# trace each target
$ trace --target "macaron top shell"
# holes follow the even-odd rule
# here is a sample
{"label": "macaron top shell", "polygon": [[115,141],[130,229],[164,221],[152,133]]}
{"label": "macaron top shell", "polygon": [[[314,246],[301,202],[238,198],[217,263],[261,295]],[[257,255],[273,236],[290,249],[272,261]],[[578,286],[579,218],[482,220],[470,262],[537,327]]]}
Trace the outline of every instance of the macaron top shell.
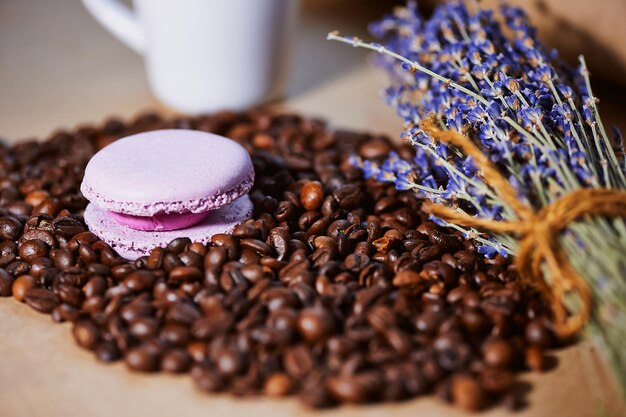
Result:
{"label": "macaron top shell", "polygon": [[198,213],[218,208],[233,201],[250,190],[254,180],[254,171],[249,154],[243,147],[231,140],[214,134],[194,130],[173,129],[151,131],[126,137],[110,144],[93,156],[86,168],[81,190],[85,197],[102,209],[137,216],[151,216],[164,213]]}

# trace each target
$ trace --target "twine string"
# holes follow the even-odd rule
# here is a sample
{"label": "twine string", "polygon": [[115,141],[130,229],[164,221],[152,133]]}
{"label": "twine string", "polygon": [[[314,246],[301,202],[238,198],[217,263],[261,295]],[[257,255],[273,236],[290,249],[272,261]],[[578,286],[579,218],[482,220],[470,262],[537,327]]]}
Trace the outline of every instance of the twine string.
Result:
{"label": "twine string", "polygon": [[[578,333],[588,320],[592,305],[591,292],[586,282],[574,269],[558,240],[562,232],[569,224],[586,216],[626,217],[626,194],[623,190],[592,188],[580,189],[566,194],[538,211],[518,198],[516,191],[511,184],[480,149],[471,140],[461,133],[449,130],[441,130],[431,118],[422,123],[421,128],[434,139],[456,147],[474,159],[476,167],[481,171],[484,183],[494,190],[516,215],[516,220],[499,221],[475,217],[455,210],[447,206],[428,201],[423,204],[424,211],[450,223],[466,227],[470,227],[494,234],[513,234],[520,238],[519,248],[515,262],[523,284],[535,286],[550,301],[554,319],[555,332],[560,339],[569,339]],[[566,296],[571,293],[575,293],[580,297],[581,306],[572,312],[568,311],[565,301]],[[549,273],[549,281],[543,272],[544,265]]]}

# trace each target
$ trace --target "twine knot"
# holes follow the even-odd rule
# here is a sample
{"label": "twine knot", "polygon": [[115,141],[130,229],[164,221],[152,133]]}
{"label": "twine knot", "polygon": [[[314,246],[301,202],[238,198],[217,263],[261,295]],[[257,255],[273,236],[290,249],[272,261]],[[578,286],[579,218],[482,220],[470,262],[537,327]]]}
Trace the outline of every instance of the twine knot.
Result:
{"label": "twine knot", "polygon": [[[448,222],[461,226],[474,228],[495,234],[511,234],[519,237],[519,245],[515,261],[522,283],[537,287],[550,302],[554,318],[555,331],[560,340],[569,339],[578,333],[588,320],[592,305],[592,298],[588,285],[575,270],[563,249],[560,240],[562,233],[572,222],[588,216],[626,217],[626,192],[620,189],[588,188],[573,191],[561,197],[538,211],[518,198],[516,191],[510,183],[470,139],[458,132],[440,129],[431,118],[422,123],[421,128],[434,139],[457,147],[473,158],[476,165],[481,171],[485,182],[513,211],[518,219],[500,221],[475,217],[446,206],[427,201],[423,204],[424,211]],[[569,311],[565,302],[566,295],[576,293],[582,304],[573,311]]]}

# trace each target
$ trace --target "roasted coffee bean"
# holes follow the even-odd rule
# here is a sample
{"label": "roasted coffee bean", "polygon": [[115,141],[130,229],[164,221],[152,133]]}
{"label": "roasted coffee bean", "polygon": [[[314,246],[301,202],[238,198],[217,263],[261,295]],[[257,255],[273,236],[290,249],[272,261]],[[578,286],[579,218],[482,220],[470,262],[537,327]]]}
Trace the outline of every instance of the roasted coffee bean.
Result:
{"label": "roasted coffee bean", "polygon": [[116,265],[110,268],[110,273],[113,278],[117,281],[121,281],[128,276],[131,272],[135,272],[137,269],[134,264],[119,264],[121,265]]}
{"label": "roasted coffee bean", "polygon": [[31,288],[26,291],[24,298],[25,302],[32,308],[42,313],[51,313],[54,308],[60,303],[59,298],[50,290],[43,288]]}
{"label": "roasted coffee bean", "polygon": [[88,274],[102,276],[100,277],[105,277],[109,275],[110,273],[110,268],[100,263],[94,263],[87,266],[86,270]]}
{"label": "roasted coffee bean", "polygon": [[[400,366],[398,371],[401,376],[406,393],[410,396],[420,395],[428,390],[428,382],[424,373],[419,367],[411,363],[405,363]],[[432,365],[432,361],[428,364]]]}
{"label": "roasted coffee bean", "polygon": [[40,240],[50,247],[57,247],[57,241],[52,233],[45,230],[33,229],[34,230],[29,230],[24,233],[21,238],[21,242],[25,242],[29,240]]}
{"label": "roasted coffee bean", "polygon": [[353,403],[359,403],[375,401],[380,396],[384,381],[381,374],[375,372],[366,372],[353,375],[342,375],[329,377],[326,382],[326,386],[333,397],[342,402]]}
{"label": "roasted coffee bean", "polygon": [[260,240],[256,239],[241,239],[240,244],[241,248],[250,250],[256,253],[261,256],[270,256],[272,253],[272,248]]}
{"label": "roasted coffee bean", "polygon": [[510,364],[514,361],[514,350],[510,343],[502,339],[492,339],[485,342],[482,347],[484,360],[487,365],[494,367],[504,367]]}
{"label": "roasted coffee bean", "polygon": [[318,376],[313,376],[304,381],[299,397],[299,401],[306,406],[317,409],[324,408],[334,405],[336,402],[329,392],[322,378]]}
{"label": "roasted coffee bean", "polygon": [[311,211],[317,210],[321,205],[323,201],[324,196],[324,192],[323,187],[321,183],[317,181],[309,181],[303,185],[300,195],[300,201],[304,209]]}
{"label": "roasted coffee bean", "polygon": [[94,276],[82,287],[83,291],[86,297],[91,297],[104,294],[107,287],[107,282],[103,277],[99,276]]}
{"label": "roasted coffee bean", "polygon": [[222,348],[216,354],[214,360],[215,360],[216,368],[220,374],[227,378],[233,377],[243,372],[246,366],[244,357],[237,349],[229,348]]}
{"label": "roasted coffee bean", "polygon": [[160,334],[160,338],[165,341],[173,345],[182,347],[186,345],[190,340],[191,336],[188,327],[180,324],[174,323],[168,323],[161,329]]}
{"label": "roasted coffee bean", "polygon": [[79,221],[69,217],[57,217],[53,222],[53,228],[55,233],[62,236],[66,238],[70,238],[76,235],[85,231],[84,227]]}
{"label": "roasted coffee bean", "polygon": [[26,225],[25,230],[42,230],[44,231],[53,232],[53,227],[52,222],[54,218],[52,216],[45,214],[41,214],[32,216],[26,221]]}
{"label": "roasted coffee bean", "polygon": [[68,243],[68,248],[71,252],[75,250],[81,245],[86,245],[90,246],[99,240],[97,236],[89,231],[85,231],[77,234],[72,237]]}
{"label": "roasted coffee bean", "polygon": [[340,234],[349,235],[351,231],[355,228],[354,224],[345,219],[338,219],[331,223],[327,231],[328,236],[334,239],[338,239]]}
{"label": "roasted coffee bean", "polygon": [[87,275],[81,270],[79,268],[71,267],[66,270],[65,272],[61,272],[57,270],[52,268],[48,269],[40,279],[40,283],[46,286],[48,281],[54,281],[56,278],[60,282],[76,287],[80,287],[86,284],[87,279]]}
{"label": "roasted coffee bean", "polygon": [[194,304],[188,301],[183,300],[179,300],[172,303],[168,309],[167,316],[170,320],[177,321],[186,324],[190,324],[199,319],[201,315],[199,308]]}
{"label": "roasted coffee bean", "polygon": [[233,230],[232,235],[237,238],[242,239],[248,238],[251,239],[255,239],[260,237],[260,233],[258,229],[253,226],[255,225],[248,223],[244,223],[239,225]]}
{"label": "roasted coffee bean", "polygon": [[162,355],[160,368],[165,371],[173,373],[182,373],[187,371],[190,367],[192,363],[191,357],[185,350],[181,349],[174,349],[168,351]]}
{"label": "roasted coffee bean", "polygon": [[325,216],[315,221],[308,229],[306,233],[307,236],[316,235],[321,235],[326,233],[327,229],[331,222],[331,218],[329,216]]}
{"label": "roasted coffee bean", "polygon": [[20,237],[22,230],[22,224],[16,219],[12,217],[5,216],[0,218],[0,238],[4,240],[15,241]]}
{"label": "roasted coffee bean", "polygon": [[337,336],[333,336],[327,340],[326,347],[333,355],[337,355],[342,357],[347,355],[358,348],[357,343],[353,340],[344,335]]}
{"label": "roasted coffee bean", "polygon": [[[141,317],[147,317],[155,314],[155,308],[150,301],[150,298],[144,294],[144,296],[139,296],[129,303],[125,305],[120,309],[119,313],[121,318],[130,323],[134,322],[136,320]],[[91,297],[96,299],[97,297]]]}
{"label": "roasted coffee bean", "polygon": [[515,382],[515,379],[512,372],[504,368],[485,368],[480,373],[479,378],[479,382],[481,386],[486,392],[498,395],[502,394],[511,390]]}
{"label": "roasted coffee bean", "polygon": [[[110,268],[111,268],[122,263],[121,259],[111,248],[104,248],[100,249],[100,262]],[[96,250],[96,245],[91,246]]]}
{"label": "roasted coffee bean", "polygon": [[184,251],[187,246],[191,244],[191,240],[188,238],[178,238],[173,240],[166,246],[166,251],[175,255],[177,255]]}
{"label": "roasted coffee bean", "polygon": [[549,332],[541,321],[537,320],[533,320],[526,326],[525,333],[526,340],[532,345],[536,346],[540,348],[545,348],[550,346],[551,342],[551,336]]}
{"label": "roasted coffee bean", "polygon": [[303,345],[296,345],[285,350],[283,358],[283,365],[285,370],[290,377],[297,379],[301,379],[310,373],[316,366],[315,360],[310,349]]}
{"label": "roasted coffee bean", "polygon": [[295,388],[296,385],[294,380],[285,374],[283,373],[277,373],[272,375],[265,381],[264,388],[264,393],[271,397],[282,397],[291,394]]}
{"label": "roasted coffee bean", "polygon": [[239,262],[240,262],[244,265],[258,265],[261,261],[261,256],[260,256],[254,251],[250,249],[246,248],[245,248],[241,250],[241,253],[239,257]]}
{"label": "roasted coffee bean", "polygon": [[281,270],[279,274],[279,278],[286,283],[295,282],[298,277],[310,275],[310,262],[305,259],[303,260],[293,260],[283,268]]}
{"label": "roasted coffee bean", "polygon": [[190,245],[189,246],[189,251],[197,254],[201,256],[202,257],[206,255],[207,251],[207,249],[205,245],[199,242],[195,242]]}
{"label": "roasted coffee bean", "polygon": [[125,127],[124,122],[118,119],[114,118],[109,118],[111,119],[106,120],[102,127],[102,132],[105,134],[109,134],[113,135],[122,133]]}
{"label": "roasted coffee bean", "polygon": [[207,351],[206,353],[207,347],[205,343],[201,341],[193,341],[186,346],[186,350],[189,355],[193,361],[198,362],[202,362],[206,359]]}
{"label": "roasted coffee bean", "polygon": [[53,286],[53,290],[55,294],[59,297],[60,301],[68,304],[75,307],[80,307],[82,304],[84,299],[84,295],[81,289],[75,287],[65,283],[60,283]]}
{"label": "roasted coffee bean", "polygon": [[356,272],[360,271],[368,265],[370,261],[369,257],[367,255],[360,253],[354,253],[347,256],[344,262],[346,269]]}
{"label": "roasted coffee bean", "polygon": [[150,253],[147,263],[147,268],[154,270],[159,269],[162,267],[165,254],[165,249],[158,247],[153,249]]}
{"label": "roasted coffee bean", "polygon": [[205,257],[204,263],[205,269],[213,267],[215,268],[219,268],[228,261],[228,257],[226,249],[222,247],[212,247],[209,251]]}
{"label": "roasted coffee bean", "polygon": [[144,345],[139,345],[139,346],[130,348],[126,353],[124,357],[125,362],[128,368],[134,371],[145,372],[153,372],[158,370],[160,363],[160,355],[148,346]]}
{"label": "roasted coffee bean", "polygon": [[356,295],[355,301],[353,305],[353,311],[355,315],[359,315],[363,314],[382,297],[390,291],[383,286],[377,285],[373,285],[359,291]]}
{"label": "roasted coffee bean", "polygon": [[77,343],[82,347],[88,349],[94,349],[100,338],[99,329],[92,321],[86,319],[84,320],[80,320],[74,323],[72,330],[73,335]]}
{"label": "roasted coffee bean", "polygon": [[[37,283],[37,279],[30,275],[23,275],[17,278],[16,278],[12,285],[12,294],[15,299],[20,302],[24,301],[26,294],[28,290],[35,287]],[[4,275],[4,271],[0,270],[0,281],[6,280],[6,275],[3,279],[2,276]],[[0,288],[2,285],[0,283]]]}
{"label": "roasted coffee bean", "polygon": [[46,272],[49,269],[53,267],[53,261],[49,258],[39,258],[34,260],[31,264],[29,274],[38,279],[42,277]]}
{"label": "roasted coffee bean", "polygon": [[183,252],[178,256],[181,261],[185,266],[192,267],[200,269],[203,267],[203,256],[191,250],[186,250],[188,251]]}
{"label": "roasted coffee bean", "polygon": [[375,159],[379,158],[384,157],[392,150],[391,146],[387,140],[382,138],[374,138],[363,143],[359,148],[359,153],[363,158],[370,159]]}
{"label": "roasted coffee bean", "polygon": [[191,333],[194,338],[203,340],[212,338],[216,336],[224,334],[231,330],[234,325],[234,318],[228,314],[220,314],[220,315],[209,317],[205,316],[194,321],[191,327]]}
{"label": "roasted coffee bean", "polygon": [[169,253],[165,253],[163,260],[163,270],[168,273],[169,273],[174,269],[180,266],[184,266],[184,265],[180,259],[175,254],[171,253],[167,252]]}
{"label": "roasted coffee bean", "polygon": [[381,305],[377,305],[369,309],[366,313],[366,319],[370,326],[379,332],[384,333],[396,327],[397,327],[397,320],[395,315],[391,308]]}
{"label": "roasted coffee bean", "polygon": [[13,241],[5,241],[0,243],[0,256],[5,257],[3,256],[12,255],[17,255],[18,253],[18,245]]}
{"label": "roasted coffee bean", "polygon": [[106,304],[104,297],[100,296],[96,296],[86,299],[82,306],[82,310],[93,317],[97,317],[101,316]]}
{"label": "roasted coffee bean", "polygon": [[298,220],[298,225],[301,231],[307,231],[315,222],[322,218],[322,214],[316,211],[307,211],[300,216]]}
{"label": "roasted coffee bean", "polygon": [[139,292],[151,289],[155,281],[155,277],[153,273],[149,271],[145,270],[139,270],[129,274],[124,278],[123,285],[130,290],[135,292]]}
{"label": "roasted coffee bean", "polygon": [[44,200],[50,196],[50,195],[47,191],[43,190],[35,190],[30,192],[24,197],[24,201],[31,206],[35,207],[41,204]]}
{"label": "roasted coffee bean", "polygon": [[276,259],[280,261],[286,261],[289,255],[289,246],[290,236],[288,228],[284,227],[278,227],[274,228],[270,231],[270,243],[273,247],[277,255]]}
{"label": "roasted coffee bean", "polygon": [[96,253],[91,246],[90,246],[86,244],[79,244],[79,248],[78,253],[79,253],[79,257],[84,263],[88,265],[97,262],[98,258],[97,254]]}
{"label": "roasted coffee bean", "polygon": [[202,368],[198,366],[193,368],[191,374],[194,381],[197,387],[202,390],[210,392],[218,392],[223,390],[225,386],[225,382],[223,377],[218,374],[217,372],[210,369]]}
{"label": "roasted coffee bean", "polygon": [[10,274],[15,277],[28,273],[30,269],[30,265],[28,263],[17,260],[16,260],[5,266],[4,270]]}
{"label": "roasted coffee bean", "polygon": [[224,248],[226,250],[227,258],[231,260],[237,259],[239,255],[239,247],[236,240],[232,236],[224,234],[217,234],[212,236],[211,241],[216,246]]}
{"label": "roasted coffee bean", "polygon": [[476,411],[485,407],[486,403],[485,394],[479,383],[473,378],[467,375],[455,375],[452,380],[451,393],[454,403],[469,411]]}
{"label": "roasted coffee bean", "polygon": [[322,203],[321,212],[323,216],[329,216],[334,213],[335,213],[338,207],[338,206],[337,202],[333,196],[327,196]]}
{"label": "roasted coffee bean", "polygon": [[547,359],[541,349],[537,347],[531,346],[526,349],[524,353],[526,366],[531,370],[539,372],[544,371],[547,367]]}
{"label": "roasted coffee bean", "polygon": [[299,333],[307,342],[314,343],[323,340],[332,335],[336,329],[335,318],[329,311],[321,307],[311,307],[301,311],[298,317],[296,325]]}
{"label": "roasted coffee bean", "polygon": [[399,206],[399,201],[395,198],[391,196],[387,196],[389,197],[384,197],[377,201],[374,207],[374,213],[379,214],[388,212],[392,211]]}
{"label": "roasted coffee bean", "polygon": [[169,280],[174,283],[191,282],[202,280],[203,274],[199,268],[191,266],[180,266],[173,269],[169,272]]}
{"label": "roasted coffee bean", "polygon": [[451,335],[444,333],[437,337],[434,343],[437,363],[443,368],[449,371],[455,372],[464,369],[470,360],[472,355],[471,348],[465,343],[461,342]]}
{"label": "roasted coffee bean", "polygon": [[54,266],[58,269],[62,271],[74,266],[75,261],[74,257],[71,252],[65,249],[58,249],[54,251],[53,260],[54,258]]}
{"label": "roasted coffee bean", "polygon": [[94,351],[97,359],[105,363],[117,361],[121,356],[119,349],[115,342],[108,340],[103,340],[95,347]]}
{"label": "roasted coffee bean", "polygon": [[129,328],[130,334],[140,340],[147,340],[154,337],[158,334],[159,330],[159,323],[157,319],[150,317],[139,317],[131,321]]}
{"label": "roasted coffee bean", "polygon": [[137,269],[146,269],[147,267],[147,256],[141,256],[134,261],[132,265]]}
{"label": "roasted coffee bean", "polygon": [[61,206],[60,201],[56,198],[47,198],[41,203],[33,209],[33,214],[39,215],[44,214],[54,216],[59,212]]}
{"label": "roasted coffee bean", "polygon": [[[261,281],[265,276],[265,272],[262,266],[257,264],[253,264],[249,265],[245,265],[241,267],[240,272],[246,280],[252,283],[261,283]],[[258,292],[261,288],[265,288],[270,285],[269,281],[262,281],[264,283],[262,287],[256,287]],[[252,290],[248,294],[250,299],[255,297],[251,297],[250,293]]]}
{"label": "roasted coffee bean", "polygon": [[440,261],[431,261],[426,263],[422,267],[422,275],[432,280],[436,280],[444,283],[447,287],[451,287],[456,286],[458,280],[458,276],[456,272],[453,268],[446,264]]}
{"label": "roasted coffee bean", "polygon": [[78,308],[66,303],[62,303],[57,306],[53,310],[51,314],[52,318],[55,322],[67,322],[65,321],[74,322],[81,318],[82,313]]}
{"label": "roasted coffee bean", "polygon": [[364,197],[360,190],[358,185],[352,184],[348,184],[340,187],[333,192],[333,196],[338,202],[340,207],[344,209],[352,209],[358,207],[362,202]]}
{"label": "roasted coffee bean", "polygon": [[19,255],[22,260],[31,263],[36,259],[45,257],[49,254],[49,249],[47,245],[42,241],[37,239],[33,239],[25,242],[19,246]]}
{"label": "roasted coffee bean", "polygon": [[293,219],[296,214],[297,210],[296,206],[292,202],[288,201],[281,201],[278,205],[275,212],[274,216],[279,222],[283,222],[288,221]]}
{"label": "roasted coffee bean", "polygon": [[0,297],[7,297],[11,296],[13,292],[14,280],[13,276],[10,273],[3,269],[0,269]]}

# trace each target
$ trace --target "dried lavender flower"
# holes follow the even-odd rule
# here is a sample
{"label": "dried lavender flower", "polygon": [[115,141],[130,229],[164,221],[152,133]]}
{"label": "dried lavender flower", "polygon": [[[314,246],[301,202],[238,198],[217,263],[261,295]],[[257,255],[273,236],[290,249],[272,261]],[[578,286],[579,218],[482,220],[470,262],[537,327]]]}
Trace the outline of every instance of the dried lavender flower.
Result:
{"label": "dried lavender flower", "polygon": [[[482,179],[471,158],[456,149],[435,141],[419,127],[424,118],[434,115],[441,128],[458,130],[473,140],[509,180],[523,201],[538,210],[566,194],[582,188],[601,187],[626,190],[625,160],[621,135],[616,131],[613,147],[601,121],[584,58],[576,69],[571,69],[558,59],[556,51],[548,51],[537,38],[536,31],[522,9],[503,4],[497,17],[495,10],[467,6],[464,2],[450,1],[436,8],[430,19],[421,18],[414,0],[372,25],[369,30],[385,44],[370,43],[332,33],[327,38],[379,52],[379,62],[390,74],[391,83],[383,92],[385,100],[406,123],[402,137],[415,147],[416,157],[406,162],[393,153],[382,163],[352,159],[367,176],[394,183],[398,189],[411,189],[431,200],[483,218],[498,220],[512,220],[515,214]],[[624,219],[586,218],[570,225],[559,239],[574,267],[592,289],[596,303],[589,328],[606,352],[626,395],[626,351],[621,345],[626,339],[626,226]],[[480,253],[487,256],[515,254],[519,242],[511,235],[488,236],[447,223],[480,242]],[[574,311],[580,301],[573,296],[568,302]]]}

